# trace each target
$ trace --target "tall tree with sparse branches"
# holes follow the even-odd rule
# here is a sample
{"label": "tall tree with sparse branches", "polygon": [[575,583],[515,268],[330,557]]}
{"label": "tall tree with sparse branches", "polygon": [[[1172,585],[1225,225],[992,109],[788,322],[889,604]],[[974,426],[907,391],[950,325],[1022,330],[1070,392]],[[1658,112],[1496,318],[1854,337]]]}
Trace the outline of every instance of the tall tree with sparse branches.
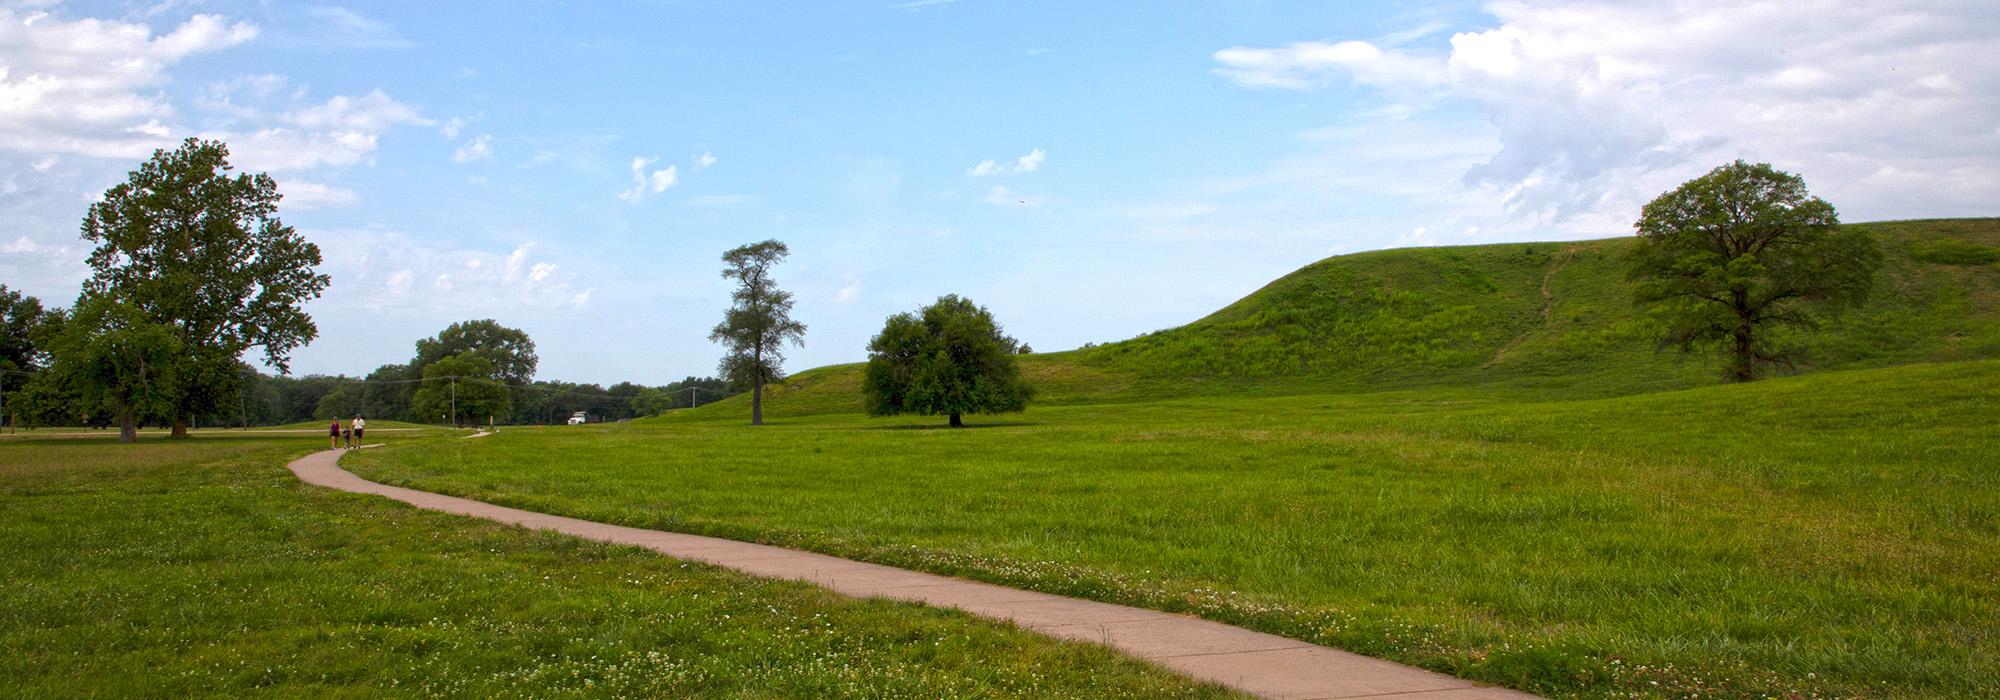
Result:
{"label": "tall tree with sparse branches", "polygon": [[1772,332],[1781,327],[1815,328],[1820,313],[1865,301],[1882,258],[1877,244],[1862,230],[1840,227],[1834,206],[1809,194],[1802,178],[1762,163],[1752,164],[1737,160],[1690,181],[1646,204],[1636,225],[1640,237],[1630,259],[1629,276],[1637,282],[1636,301],[1654,307],[1667,326],[1661,344],[1687,351],[1720,346],[1726,358],[1726,376],[1734,382],[1754,381],[1771,365],[1791,366],[1798,358],[1798,348],[1785,346]]}
{"label": "tall tree with sparse branches", "polygon": [[175,437],[185,437],[190,417],[211,411],[232,399],[241,382],[236,362],[248,350],[261,348],[264,362],[286,373],[290,352],[317,337],[317,327],[301,306],[322,293],[331,280],[314,269],[321,261],[320,250],[276,216],[281,195],[274,180],[264,173],[232,175],[225,143],[190,138],[174,151],[160,150],[90,207],[82,224],[82,238],[97,245],[87,259],[93,273],[84,286],[85,296],[106,296],[137,309],[149,322],[171,328],[179,355],[173,362],[170,415]]}
{"label": "tall tree with sparse branches", "polygon": [[806,325],[789,318],[793,303],[792,294],[778,289],[770,275],[771,270],[789,254],[788,248],[776,239],[730,249],[721,258],[726,263],[721,275],[738,284],[724,319],[711,331],[710,340],[724,345],[728,351],[718,366],[724,377],[752,388],[752,425],[762,425],[762,388],[765,383],[782,379],[783,346],[787,341],[802,348]]}

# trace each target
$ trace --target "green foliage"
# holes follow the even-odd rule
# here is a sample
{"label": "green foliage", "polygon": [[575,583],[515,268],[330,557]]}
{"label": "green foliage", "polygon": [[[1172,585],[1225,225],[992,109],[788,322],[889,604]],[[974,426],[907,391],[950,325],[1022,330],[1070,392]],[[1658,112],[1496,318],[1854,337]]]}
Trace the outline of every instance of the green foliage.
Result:
{"label": "green foliage", "polygon": [[777,288],[769,272],[788,255],[788,249],[781,241],[767,240],[727,250],[722,256],[725,266],[721,275],[738,283],[732,295],[732,305],[725,313],[725,319],[712,330],[709,339],[724,345],[726,353],[719,365],[720,374],[730,382],[751,386],[751,424],[762,424],[762,390],[766,383],[782,379],[783,346],[787,341],[802,347],[806,326],[789,317],[793,302],[792,295]]}
{"label": "green foliage", "polygon": [[453,323],[432,338],[417,340],[416,355],[409,365],[414,376],[422,376],[430,364],[447,357],[475,352],[485,357],[494,367],[494,378],[511,385],[525,384],[532,380],[537,368],[538,360],[534,343],[524,331],[504,326],[491,318]]}
{"label": "green foliage", "polygon": [[424,368],[424,383],[412,395],[412,409],[420,421],[445,416],[453,426],[468,423],[479,425],[507,416],[511,407],[511,393],[507,384],[500,380],[500,371],[486,355],[477,351],[444,357],[430,363]]}
{"label": "green foliage", "polygon": [[1871,289],[1882,256],[1874,240],[1858,229],[1840,228],[1833,206],[1808,194],[1803,179],[1763,164],[1749,164],[1739,160],[1688,182],[1645,205],[1638,223],[1639,241],[1632,254],[1630,276],[1638,282],[1634,298],[1653,308],[1665,330],[1661,343],[1687,351],[1722,347],[1730,380],[1747,382],[1763,374],[1767,365],[1791,365],[1801,353],[1774,332],[1781,327],[1814,328],[1819,324],[1814,310],[1859,305]]}
{"label": "green foliage", "polygon": [[213,411],[234,395],[237,360],[249,349],[260,348],[265,362],[285,372],[290,351],[316,338],[317,328],[301,306],[325,290],[330,278],[313,270],[321,261],[320,250],[276,217],[280,196],[275,181],[266,174],[229,176],[228,149],[223,143],[190,138],[174,151],[160,150],[90,207],[82,224],[82,238],[97,245],[87,258],[93,274],[85,283],[85,296],[109,296],[142,312],[151,323],[171,328],[178,342],[171,375],[179,384],[170,388],[177,435],[194,415]]}
{"label": "green foliage", "polygon": [[863,389],[869,413],[877,416],[902,414],[947,415],[952,427],[961,426],[961,415],[1024,411],[1032,391],[1017,367],[1018,342],[1002,333],[989,311],[955,295],[946,295],[916,314],[902,313],[889,317],[882,332],[869,342],[870,355],[864,372]]}
{"label": "green foliage", "polygon": [[59,384],[74,398],[82,412],[103,411],[117,418],[123,442],[132,442],[138,421],[174,414],[183,384],[176,372],[185,370],[187,354],[175,328],[154,322],[137,306],[106,295],[86,295],[79,300],[59,335],[52,339],[49,349],[53,362],[49,380]]}

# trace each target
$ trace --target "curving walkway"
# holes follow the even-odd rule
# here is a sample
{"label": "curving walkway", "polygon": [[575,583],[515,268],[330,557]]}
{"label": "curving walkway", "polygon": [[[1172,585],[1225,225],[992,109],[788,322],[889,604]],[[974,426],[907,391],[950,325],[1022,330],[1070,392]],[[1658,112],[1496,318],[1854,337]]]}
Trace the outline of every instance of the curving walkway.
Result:
{"label": "curving walkway", "polygon": [[1396,700],[1498,700],[1536,697],[1360,655],[1191,617],[1005,587],[741,541],[627,527],[532,512],[368,481],[338,467],[338,459],[346,450],[328,450],[294,460],[287,466],[305,483],[346,491],[384,496],[419,507],[607,542],[648,548],[671,557],[721,566],[757,576],[809,582],[849,596],[888,598],[956,609],[978,616],[1007,621],[1043,635],[1100,644],[1203,681],[1213,682],[1260,697],[1306,699],[1392,697]]}

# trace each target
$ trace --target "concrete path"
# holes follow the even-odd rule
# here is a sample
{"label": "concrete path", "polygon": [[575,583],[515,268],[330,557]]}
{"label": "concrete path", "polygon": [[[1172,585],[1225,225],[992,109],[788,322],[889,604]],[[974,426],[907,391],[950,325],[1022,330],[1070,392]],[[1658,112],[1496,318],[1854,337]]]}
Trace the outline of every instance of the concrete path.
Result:
{"label": "concrete path", "polygon": [[304,482],[345,491],[381,495],[419,507],[618,544],[645,547],[674,558],[708,563],[763,577],[810,582],[849,596],[888,598],[962,610],[973,615],[1008,621],[1047,636],[1101,644],[1197,679],[1267,698],[1320,699],[1391,696],[1396,700],[1509,700],[1535,697],[1369,657],[1191,617],[1005,587],[741,541],[626,527],[508,508],[467,499],[375,483],[340,469],[337,460],[346,450],[328,450],[297,459],[287,466]]}

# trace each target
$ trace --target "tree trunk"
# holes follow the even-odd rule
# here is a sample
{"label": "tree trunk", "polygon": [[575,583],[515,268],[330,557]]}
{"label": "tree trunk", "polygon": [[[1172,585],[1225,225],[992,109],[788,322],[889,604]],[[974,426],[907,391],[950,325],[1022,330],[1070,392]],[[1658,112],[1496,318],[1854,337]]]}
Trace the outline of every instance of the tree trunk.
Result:
{"label": "tree trunk", "polygon": [[753,382],[753,396],[752,419],[752,425],[763,425],[763,420],[761,410],[761,396],[763,383],[759,382]]}
{"label": "tree trunk", "polygon": [[957,412],[953,412],[949,414],[949,426],[953,428],[958,428],[963,427],[963,424],[961,414]]}
{"label": "tree trunk", "polygon": [[1749,327],[1745,325],[1740,327],[1732,334],[1733,348],[1733,357],[1731,363],[1731,380],[1738,383],[1753,381],[1756,377],[1753,337]]}
{"label": "tree trunk", "polygon": [[1732,289],[1732,308],[1738,318],[1738,325],[1731,334],[1732,350],[1730,377],[1733,382],[1748,382],[1756,379],[1754,333],[1747,291],[1743,289]]}
{"label": "tree trunk", "polygon": [[189,437],[188,432],[189,426],[186,418],[178,416],[172,420],[171,438],[184,439]]}
{"label": "tree trunk", "polygon": [[136,442],[136,428],[131,411],[127,409],[120,409],[118,416],[119,424],[119,442],[124,443],[131,443]]}

